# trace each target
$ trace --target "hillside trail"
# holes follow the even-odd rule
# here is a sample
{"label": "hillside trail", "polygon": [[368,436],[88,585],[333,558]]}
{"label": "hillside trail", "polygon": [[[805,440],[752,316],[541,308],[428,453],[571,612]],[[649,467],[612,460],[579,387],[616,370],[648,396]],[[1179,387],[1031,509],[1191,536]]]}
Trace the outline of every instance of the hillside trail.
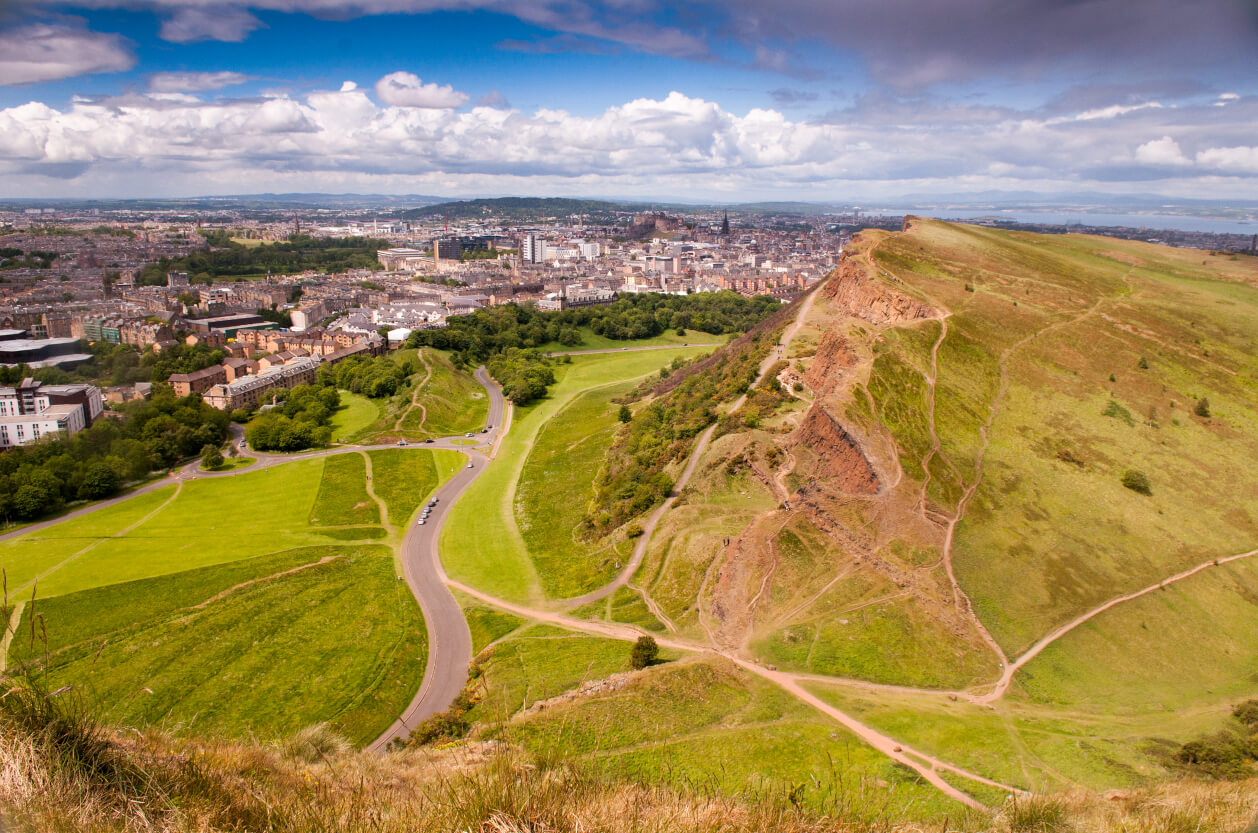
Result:
{"label": "hillside trail", "polygon": [[433,368],[424,357],[424,350],[422,346],[415,355],[424,365],[424,376],[410,393],[410,406],[403,411],[398,417],[398,422],[394,422],[394,430],[401,430],[401,424],[406,423],[406,418],[414,409],[419,408],[421,416],[419,423],[420,428],[424,428],[424,423],[428,422],[428,411],[419,400],[419,393],[433,376]]}
{"label": "hillside trail", "polygon": [[632,641],[643,635],[651,635],[660,646],[688,653],[696,653],[722,657],[767,680],[841,725],[861,740],[893,760],[916,771],[922,778],[950,797],[974,809],[982,809],[983,805],[942,778],[938,772],[945,771],[974,782],[1004,790],[1011,794],[1021,793],[1019,789],[992,780],[911,748],[884,735],[802,688],[797,679],[808,680],[807,675],[799,675],[767,669],[738,656],[714,649],[710,646],[673,637],[654,636],[635,626],[617,623],[577,619],[567,615],[517,605],[481,592],[469,586],[447,578],[447,585],[480,601],[520,617],[582,633],[625,641]]}
{"label": "hillside trail", "polygon": [[424,365],[426,373],[423,379],[413,389],[410,406],[401,413],[395,423],[393,430],[397,431],[402,429],[402,425],[411,410],[417,407],[421,410],[422,417],[418,427],[422,429],[426,421],[426,409],[423,404],[419,402],[419,395],[432,376],[432,368],[424,355],[423,347],[418,349],[417,356]]}
{"label": "hillside trail", "polygon": [[[604,598],[629,582],[644,560],[653,534],[661,519],[674,504],[690,480],[718,425],[714,423],[701,433],[690,453],[688,461],[665,501],[650,514],[642,527],[644,532],[638,539],[631,557],[625,567],[617,577],[602,587],[578,597],[563,600],[565,608],[575,608]],[[753,389],[761,384],[770,370],[785,354],[785,350],[798,332],[811,309],[817,294],[816,289],[825,282],[818,282],[802,302],[794,320],[784,331],[777,345],[771,349],[761,364],[755,380],[748,388]],[[745,391],[728,408],[727,413],[735,413],[745,404],[749,392]]]}
{"label": "hillside trail", "polygon": [[1258,556],[1258,548],[1247,552],[1210,560],[1134,592],[1116,597],[1062,625],[1043,637],[1013,662],[1009,663],[991,692],[973,699],[976,703],[987,704],[1003,697],[1010,686],[1015,674],[1044,650],[1066,634],[1112,608],[1192,577],[1212,567]]}

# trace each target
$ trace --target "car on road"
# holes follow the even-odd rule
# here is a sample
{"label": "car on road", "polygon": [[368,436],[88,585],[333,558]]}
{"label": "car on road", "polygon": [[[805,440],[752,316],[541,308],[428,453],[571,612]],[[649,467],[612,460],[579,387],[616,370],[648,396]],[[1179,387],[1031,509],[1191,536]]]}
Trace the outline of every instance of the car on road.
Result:
{"label": "car on road", "polygon": [[406,440],[400,439],[395,443],[399,446],[406,446],[407,444]]}
{"label": "car on road", "polygon": [[417,523],[417,525],[421,525],[421,526],[426,524],[425,520],[421,518]]}
{"label": "car on road", "polygon": [[469,437],[469,438],[474,436],[474,432],[467,432],[465,435],[465,437]]}
{"label": "car on road", "polygon": [[431,438],[427,438],[423,441],[426,443],[432,444],[435,441]]}
{"label": "car on road", "polygon": [[484,434],[484,433],[488,433],[489,429],[490,428],[484,428],[486,429],[482,429],[481,433]]}
{"label": "car on road", "polygon": [[429,505],[430,506],[434,506],[438,503],[439,499],[435,497],[430,500]]}
{"label": "car on road", "polygon": [[466,468],[470,469],[473,468],[473,464],[470,462],[469,462],[466,467]]}

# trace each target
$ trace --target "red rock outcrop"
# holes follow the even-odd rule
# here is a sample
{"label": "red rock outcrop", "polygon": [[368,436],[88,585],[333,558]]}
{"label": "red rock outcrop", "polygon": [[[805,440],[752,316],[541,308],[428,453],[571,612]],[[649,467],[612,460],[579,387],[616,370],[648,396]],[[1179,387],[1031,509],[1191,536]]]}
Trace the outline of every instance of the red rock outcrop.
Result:
{"label": "red rock outcrop", "polygon": [[832,392],[842,377],[843,371],[852,367],[860,360],[848,339],[836,330],[826,330],[822,335],[815,355],[804,377],[807,386],[818,395],[824,395]]}
{"label": "red rock outcrop", "polygon": [[816,464],[812,474],[819,479],[825,480],[847,494],[872,495],[878,491],[879,479],[859,446],[837,421],[818,404],[814,404],[790,440],[793,444],[808,448],[816,457]]}
{"label": "red rock outcrop", "polygon": [[848,314],[876,325],[916,320],[935,316],[935,310],[927,304],[900,293],[869,278],[864,265],[850,257],[844,260],[823,289],[825,296],[833,300]]}

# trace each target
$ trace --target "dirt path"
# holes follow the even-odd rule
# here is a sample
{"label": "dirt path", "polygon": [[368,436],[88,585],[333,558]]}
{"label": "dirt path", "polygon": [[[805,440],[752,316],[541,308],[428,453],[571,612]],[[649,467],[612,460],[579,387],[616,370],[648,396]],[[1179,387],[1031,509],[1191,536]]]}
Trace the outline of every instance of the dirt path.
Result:
{"label": "dirt path", "polygon": [[414,388],[412,394],[411,405],[401,413],[395,423],[393,430],[397,431],[402,430],[402,424],[411,411],[417,407],[421,410],[422,416],[419,427],[421,430],[426,422],[426,408],[419,401],[419,395],[432,376],[432,368],[424,356],[423,348],[419,348],[417,356],[424,365],[426,373],[424,377]]}
{"label": "dirt path", "polygon": [[300,565],[271,575],[248,580],[237,584],[218,593],[202,602],[192,606],[188,610],[200,610],[229,596],[238,591],[250,586],[271,581],[298,573],[310,568],[323,565],[343,558],[338,555],[323,556],[319,561]]}
{"label": "dirt path", "polygon": [[[777,685],[788,693],[839,723],[864,742],[893,760],[914,770],[925,780],[950,797],[976,809],[983,807],[980,803],[951,785],[939,775],[939,771],[945,771],[978,783],[1016,793],[1021,791],[912,749],[885,736],[842,711],[826,703],[801,687],[798,681],[809,677],[769,670],[739,657],[699,644],[676,638],[655,636],[660,646],[686,652],[721,656]],[[557,626],[568,630],[631,642],[647,632],[635,626],[607,622],[582,620],[563,614],[529,608],[492,597],[464,584],[447,579],[448,585],[485,603],[523,618]]]}
{"label": "dirt path", "polygon": [[1074,629],[1118,605],[1138,598],[1189,578],[1205,570],[1231,562],[1250,558],[1258,555],[1258,548],[1247,552],[1208,561],[1137,591],[1117,597],[1057,628],[1042,638],[1013,662],[1008,664],[992,691],[988,694],[975,698],[975,702],[986,704],[1003,697],[1017,672],[1050,645]]}
{"label": "dirt path", "polygon": [[365,462],[365,488],[369,496],[377,505],[381,514],[381,523],[389,535],[395,531],[389,519],[387,503],[377,495],[374,489],[372,459],[366,451],[359,451]]}

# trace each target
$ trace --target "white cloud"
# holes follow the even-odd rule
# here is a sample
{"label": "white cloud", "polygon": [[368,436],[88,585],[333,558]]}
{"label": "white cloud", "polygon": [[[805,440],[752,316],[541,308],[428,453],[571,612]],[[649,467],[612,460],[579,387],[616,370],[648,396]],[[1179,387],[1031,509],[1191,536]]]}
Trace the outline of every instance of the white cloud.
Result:
{"label": "white cloud", "polygon": [[1169,136],[1165,136],[1160,139],[1147,142],[1138,147],[1135,154],[1136,161],[1146,165],[1161,166],[1184,166],[1191,165],[1192,161],[1185,157],[1178,143]]}
{"label": "white cloud", "polygon": [[415,75],[401,70],[382,77],[375,85],[376,96],[383,103],[394,106],[439,109],[456,108],[467,102],[469,96],[453,89],[451,85],[439,85],[434,82],[425,84]]}
{"label": "white cloud", "polygon": [[237,85],[250,80],[249,76],[237,72],[222,71],[218,72],[166,72],[153,74],[149,78],[149,90],[158,93],[183,92],[197,92],[215,90],[228,86]]}
{"label": "white cloud", "polygon": [[1258,146],[1250,147],[1239,146],[1225,148],[1219,147],[1203,150],[1197,154],[1196,159],[1199,165],[1223,171],[1237,173],[1258,174]]}
{"label": "white cloud", "polygon": [[[403,75],[403,83],[387,85],[385,96],[347,83],[299,97],[277,90],[267,98],[204,100],[180,91],[78,99],[59,109],[37,102],[0,110],[0,176],[11,193],[121,192],[210,193],[200,183],[220,182],[224,193],[271,189],[468,191],[688,195],[732,193],[838,199],[875,186],[894,194],[999,188],[1023,190],[1148,190],[1154,181],[1164,193],[1209,187],[1211,194],[1242,193],[1258,172],[1252,141],[1253,112],[1248,99],[1222,112],[1209,105],[1150,111],[1140,119],[1058,120],[1026,112],[985,110],[964,118],[965,108],[929,108],[901,115],[894,102],[881,109],[867,101],[834,123],[807,123],[770,108],[734,113],[711,101],[674,92],[662,98],[639,98],[590,115],[545,108],[530,112],[487,105],[458,110],[464,94]],[[1216,118],[1206,126],[1191,117],[1204,112]]]}
{"label": "white cloud", "polygon": [[177,9],[173,15],[163,23],[159,34],[164,40],[180,43],[188,43],[208,40],[234,42],[243,41],[249,33],[264,26],[255,16],[245,9],[229,6],[217,6],[205,7],[191,6]]}
{"label": "white cloud", "polygon": [[127,71],[135,64],[135,59],[122,37],[114,34],[92,32],[80,26],[44,23],[34,23],[0,32],[0,85],[15,85],[49,81],[95,73]]}

